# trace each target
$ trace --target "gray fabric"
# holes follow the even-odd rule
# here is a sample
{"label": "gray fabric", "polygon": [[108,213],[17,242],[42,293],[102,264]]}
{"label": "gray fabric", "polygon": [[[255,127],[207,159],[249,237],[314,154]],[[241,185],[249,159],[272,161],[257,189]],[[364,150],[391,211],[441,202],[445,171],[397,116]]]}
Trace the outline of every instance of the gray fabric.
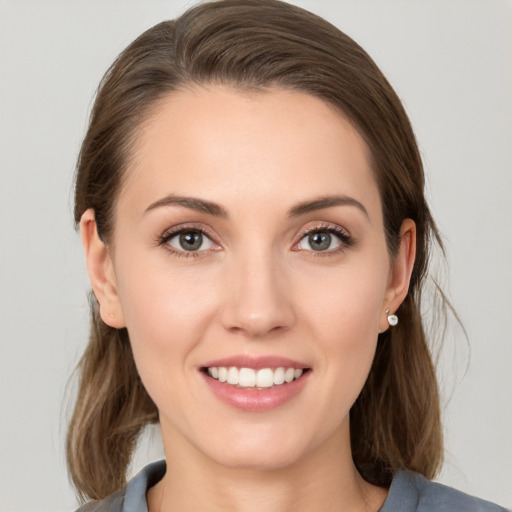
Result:
{"label": "gray fabric", "polygon": [[[400,471],[394,476],[387,499],[381,508],[379,512],[507,512],[504,508],[486,501],[468,495],[446,486],[429,481],[419,474],[407,471]],[[129,482],[127,486],[104,500],[89,503],[81,507],[77,512],[147,512],[146,493],[149,488],[157,483],[164,476],[166,468],[165,461],[160,461],[148,465]]]}
{"label": "gray fabric", "polygon": [[146,466],[129,482],[127,486],[101,501],[94,501],[86,504],[79,508],[76,512],[148,512],[147,508],[146,495],[147,490],[161,479],[165,473],[166,469],[166,465],[165,461],[158,461]]}
{"label": "gray fabric", "polygon": [[400,471],[394,476],[387,499],[381,508],[379,512],[506,512],[506,509],[492,503],[474,497],[441,484],[429,481],[419,474],[407,471]]}
{"label": "gray fabric", "polygon": [[[120,512],[124,511],[123,506],[126,488],[122,488],[108,497],[103,500],[99,501],[93,501],[86,504],[79,508],[76,512]],[[140,509],[141,511],[147,512],[147,506],[143,507],[145,508]]]}

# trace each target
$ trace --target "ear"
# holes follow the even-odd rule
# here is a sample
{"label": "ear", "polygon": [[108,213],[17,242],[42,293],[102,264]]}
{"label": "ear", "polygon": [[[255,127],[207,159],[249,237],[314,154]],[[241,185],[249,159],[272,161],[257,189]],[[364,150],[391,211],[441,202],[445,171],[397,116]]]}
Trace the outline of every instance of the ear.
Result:
{"label": "ear", "polygon": [[394,314],[407,295],[411,276],[414,265],[416,253],[416,226],[413,220],[409,219],[405,219],[402,223],[400,231],[400,244],[391,265],[388,287],[386,291],[379,323],[379,332],[383,332],[388,329],[389,325],[387,318],[389,314]]}
{"label": "ear", "polygon": [[113,261],[108,247],[99,237],[93,209],[87,209],[81,217],[80,226],[81,236],[85,254],[87,269],[94,293],[99,303],[99,310],[101,318],[105,324],[118,329],[125,327],[125,323],[119,298],[114,271]]}

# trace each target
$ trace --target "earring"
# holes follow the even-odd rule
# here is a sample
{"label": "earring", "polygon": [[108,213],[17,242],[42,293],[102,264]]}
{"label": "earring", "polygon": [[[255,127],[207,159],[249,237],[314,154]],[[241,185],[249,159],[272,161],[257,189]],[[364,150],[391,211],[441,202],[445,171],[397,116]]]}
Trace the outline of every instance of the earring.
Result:
{"label": "earring", "polygon": [[389,315],[389,308],[387,311],[386,309],[387,319],[390,326],[396,326],[398,322],[398,316],[394,314]]}

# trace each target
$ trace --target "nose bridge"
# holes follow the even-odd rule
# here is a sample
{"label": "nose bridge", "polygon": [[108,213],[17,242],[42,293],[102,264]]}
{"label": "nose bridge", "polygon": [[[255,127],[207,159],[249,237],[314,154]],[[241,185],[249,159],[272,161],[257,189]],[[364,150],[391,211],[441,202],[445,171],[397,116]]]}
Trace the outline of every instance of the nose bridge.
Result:
{"label": "nose bridge", "polygon": [[282,262],[272,247],[259,245],[258,247],[246,247],[235,256],[228,280],[229,291],[223,314],[223,324],[229,330],[241,332],[250,337],[262,337],[269,333],[288,328],[293,324],[295,318],[292,298],[287,294],[286,277]]}

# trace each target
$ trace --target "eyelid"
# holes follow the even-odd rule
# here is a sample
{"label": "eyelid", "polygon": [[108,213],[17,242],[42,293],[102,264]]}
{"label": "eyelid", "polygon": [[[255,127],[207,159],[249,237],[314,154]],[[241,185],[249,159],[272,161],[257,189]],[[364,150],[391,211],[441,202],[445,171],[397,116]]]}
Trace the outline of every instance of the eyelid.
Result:
{"label": "eyelid", "polygon": [[[219,251],[222,247],[216,239],[219,238],[212,234],[210,229],[204,225],[191,222],[177,225],[165,230],[162,234],[157,236],[155,241],[157,245],[165,246],[166,250],[175,255],[186,257],[199,257],[206,256],[209,251]],[[323,221],[315,224],[301,231],[297,241],[292,245],[292,250],[297,251],[303,251],[311,253],[315,256],[326,256],[335,254],[341,252],[357,243],[348,230],[341,226],[333,223]],[[183,232],[196,231],[205,236],[217,247],[203,250],[191,251],[180,250],[167,244],[169,240]],[[333,249],[322,251],[307,250],[298,248],[298,244],[306,237],[316,232],[328,232],[338,237],[340,242],[339,246]]]}
{"label": "eyelid", "polygon": [[192,222],[190,223],[184,223],[173,226],[165,230],[161,236],[162,238],[167,237],[167,238],[178,233],[189,230],[190,231],[197,231],[207,235],[207,236],[211,238],[215,238],[210,229],[206,226],[196,223]]}
{"label": "eyelid", "polygon": [[[172,254],[184,257],[198,257],[205,256],[208,251],[216,251],[220,250],[220,244],[216,241],[216,237],[203,225],[192,223],[184,223],[170,228],[166,230],[160,235],[156,236],[156,244],[162,246]],[[189,232],[191,231],[195,231],[200,233],[211,241],[216,247],[202,250],[190,251],[181,250],[168,244],[168,241],[173,238],[184,232]]]}
{"label": "eyelid", "polygon": [[[355,241],[350,232],[341,226],[327,222],[320,222],[301,231],[298,240],[293,245],[292,250],[312,253],[316,256],[326,256],[341,252],[354,245]],[[340,245],[336,248],[323,251],[318,251],[302,249],[298,248],[298,246],[302,240],[313,233],[317,233],[319,232],[327,232],[338,237],[340,241]]]}

